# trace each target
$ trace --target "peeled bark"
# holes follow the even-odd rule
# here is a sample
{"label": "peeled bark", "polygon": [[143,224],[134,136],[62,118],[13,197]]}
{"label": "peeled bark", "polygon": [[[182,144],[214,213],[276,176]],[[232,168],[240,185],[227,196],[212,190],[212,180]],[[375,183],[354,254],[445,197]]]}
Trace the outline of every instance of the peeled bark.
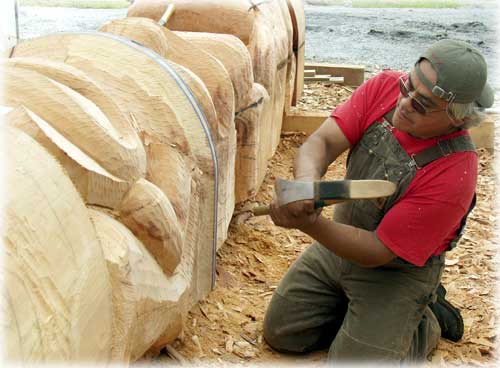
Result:
{"label": "peeled bark", "polygon": [[102,251],[86,209],[75,188],[58,163],[37,143],[27,135],[14,128],[7,127],[3,129],[5,139],[0,148],[3,160],[7,163],[6,176],[6,196],[2,196],[4,212],[2,221],[5,226],[3,251],[5,255],[4,305],[7,318],[4,323],[7,360],[35,363],[80,361],[88,364],[105,363],[110,359],[112,313],[110,284]]}

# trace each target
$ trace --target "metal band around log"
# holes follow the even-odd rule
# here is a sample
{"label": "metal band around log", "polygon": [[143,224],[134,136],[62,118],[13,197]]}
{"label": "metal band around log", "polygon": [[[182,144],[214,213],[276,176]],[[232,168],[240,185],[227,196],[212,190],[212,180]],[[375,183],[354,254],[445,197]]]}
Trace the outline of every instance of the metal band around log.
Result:
{"label": "metal band around log", "polygon": [[215,286],[216,264],[217,238],[218,210],[218,161],[214,143],[211,136],[209,127],[204,113],[189,87],[168,62],[155,52],[139,44],[124,37],[114,35],[109,33],[99,32],[81,32],[77,33],[65,33],[68,34],[85,34],[96,35],[113,39],[142,52],[159,64],[161,68],[167,72],[175,81],[188,100],[195,112],[206,136],[210,149],[214,166],[214,219],[212,257],[212,290]]}

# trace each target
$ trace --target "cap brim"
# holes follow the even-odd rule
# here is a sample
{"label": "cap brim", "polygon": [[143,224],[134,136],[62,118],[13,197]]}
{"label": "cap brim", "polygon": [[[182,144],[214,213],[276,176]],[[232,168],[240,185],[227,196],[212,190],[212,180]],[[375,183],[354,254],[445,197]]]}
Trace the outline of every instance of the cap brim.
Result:
{"label": "cap brim", "polygon": [[484,87],[481,95],[476,101],[476,102],[480,107],[484,108],[488,108],[492,106],[494,102],[495,94],[495,93],[492,87],[487,83],[486,83]]}

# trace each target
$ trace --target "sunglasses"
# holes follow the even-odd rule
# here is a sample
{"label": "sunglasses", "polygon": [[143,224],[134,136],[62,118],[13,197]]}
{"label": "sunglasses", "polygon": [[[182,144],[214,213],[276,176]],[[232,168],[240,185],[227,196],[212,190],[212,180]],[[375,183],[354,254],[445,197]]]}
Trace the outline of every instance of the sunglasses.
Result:
{"label": "sunglasses", "polygon": [[412,90],[408,85],[403,79],[403,76],[399,78],[399,85],[400,91],[401,93],[404,98],[410,98],[412,107],[416,112],[422,115],[428,114],[429,113],[447,111],[447,107],[446,109],[439,109],[435,110],[427,109],[423,104],[423,103],[413,96],[411,92]]}

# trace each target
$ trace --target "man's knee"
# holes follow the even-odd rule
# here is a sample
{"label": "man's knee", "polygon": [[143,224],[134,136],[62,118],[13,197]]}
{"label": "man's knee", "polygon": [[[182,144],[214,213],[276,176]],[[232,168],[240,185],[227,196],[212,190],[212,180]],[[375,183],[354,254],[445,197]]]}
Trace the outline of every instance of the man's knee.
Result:
{"label": "man's knee", "polygon": [[339,323],[334,323],[333,313],[322,313],[318,312],[319,306],[294,300],[290,300],[275,292],[266,312],[263,325],[263,334],[266,341],[272,348],[278,351],[286,353],[305,353],[316,350],[327,348],[330,344],[339,326]]}
{"label": "man's knee", "polygon": [[403,352],[380,346],[375,342],[372,343],[360,340],[350,336],[344,331],[341,329],[330,347],[328,355],[328,360],[332,362],[360,362],[381,363],[388,364],[392,363],[396,364],[400,362],[404,355]]}
{"label": "man's knee", "polygon": [[286,319],[287,314],[286,309],[287,300],[275,292],[272,298],[265,315],[263,325],[263,335],[265,340],[269,346],[278,351],[288,353],[299,353],[294,345],[294,336],[289,332],[287,327],[288,323]]}

